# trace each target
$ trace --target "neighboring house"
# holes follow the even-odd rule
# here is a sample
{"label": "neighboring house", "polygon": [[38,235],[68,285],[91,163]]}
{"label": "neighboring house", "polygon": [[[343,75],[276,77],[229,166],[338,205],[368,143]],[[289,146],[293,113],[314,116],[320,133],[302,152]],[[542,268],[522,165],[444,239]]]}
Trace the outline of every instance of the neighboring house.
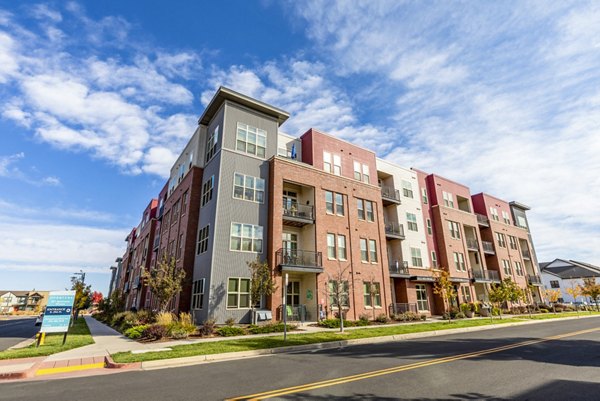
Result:
{"label": "neighboring house", "polygon": [[0,291],[0,313],[6,314],[7,313],[11,313],[19,311],[29,311],[33,312],[42,310],[45,305],[46,305],[49,291],[10,291]]}
{"label": "neighboring house", "polygon": [[[600,282],[600,267],[585,263],[572,260],[556,259],[551,262],[540,263],[542,281],[545,289],[559,289],[562,295],[558,302],[572,303],[576,301],[572,296],[568,294],[567,289],[574,286],[583,285],[583,278],[595,277],[597,282]],[[581,296],[577,298],[578,303],[584,300],[589,301],[586,297]]]}

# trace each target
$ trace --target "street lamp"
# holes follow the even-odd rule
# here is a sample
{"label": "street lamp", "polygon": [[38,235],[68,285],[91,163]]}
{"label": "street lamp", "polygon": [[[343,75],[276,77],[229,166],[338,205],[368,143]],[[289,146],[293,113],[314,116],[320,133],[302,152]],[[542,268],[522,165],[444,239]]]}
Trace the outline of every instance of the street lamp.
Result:
{"label": "street lamp", "polygon": [[81,270],[80,271],[80,272],[73,273],[74,275],[70,278],[75,279],[76,279],[76,276],[79,276],[81,279],[82,284],[85,284],[85,277],[86,273]]}

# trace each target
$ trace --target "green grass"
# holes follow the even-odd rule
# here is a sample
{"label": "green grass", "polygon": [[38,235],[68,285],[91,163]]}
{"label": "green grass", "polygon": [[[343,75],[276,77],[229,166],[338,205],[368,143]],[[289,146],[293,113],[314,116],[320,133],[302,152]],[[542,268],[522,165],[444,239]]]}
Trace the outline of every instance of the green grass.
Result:
{"label": "green grass", "polygon": [[282,336],[249,338],[175,346],[171,351],[153,352],[138,354],[132,354],[128,352],[117,353],[111,356],[115,362],[124,363],[176,358],[232,352],[264,349],[329,342],[342,340],[368,338],[395,335],[469,327],[474,327],[498,324],[518,322],[523,320],[506,318],[501,320],[496,318],[492,322],[488,319],[466,320],[454,321],[450,323],[442,322],[393,326],[386,326],[348,330],[343,334],[336,332],[322,332],[307,334],[288,335],[286,343]]}
{"label": "green grass", "polygon": [[[542,320],[555,319],[569,317],[573,317],[578,316],[578,312],[563,312],[559,313],[553,313],[537,314],[530,317],[527,314],[519,315],[519,318],[525,319]],[[595,311],[591,312],[587,311],[580,311],[579,316],[600,315],[600,312]]]}
{"label": "green grass", "polygon": [[45,344],[36,349],[35,343],[28,347],[0,352],[0,360],[7,359],[36,357],[49,355],[94,343],[84,318],[80,317],[70,329],[64,346],[62,346],[62,342],[64,334],[62,333],[47,334],[45,338]]}

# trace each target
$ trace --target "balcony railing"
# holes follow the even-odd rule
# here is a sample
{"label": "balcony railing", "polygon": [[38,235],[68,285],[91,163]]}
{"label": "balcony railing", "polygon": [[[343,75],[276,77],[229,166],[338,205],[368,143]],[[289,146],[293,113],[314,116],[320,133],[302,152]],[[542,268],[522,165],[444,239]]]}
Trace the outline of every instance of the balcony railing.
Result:
{"label": "balcony railing", "polygon": [[491,254],[495,254],[494,246],[492,242],[486,241],[482,241],[482,246],[484,253]]}
{"label": "balcony railing", "polygon": [[314,223],[314,211],[313,206],[309,205],[303,205],[296,203],[289,204],[284,204],[282,210],[283,218],[287,225],[302,226],[306,224],[310,224]]}
{"label": "balcony railing", "polygon": [[384,205],[397,204],[397,205],[401,204],[400,191],[392,187],[384,186],[381,187],[381,192],[382,200]]}
{"label": "balcony railing", "polygon": [[479,251],[479,245],[477,240],[475,239],[468,239],[466,240],[467,248],[468,250],[477,251]]}
{"label": "balcony railing", "polygon": [[500,282],[499,274],[497,271],[482,269],[483,270],[477,269],[473,269],[471,272],[471,277],[474,282]]}
{"label": "balcony railing", "polygon": [[[286,305],[286,317],[287,321],[298,322],[304,323],[305,322],[315,322],[319,320],[318,308],[316,304],[312,305],[298,304],[300,305]],[[279,305],[277,309],[277,313],[276,317],[279,321],[283,320],[283,305]]]}
{"label": "balcony railing", "polygon": [[540,286],[542,285],[542,281],[540,276],[536,275],[527,275],[528,282],[532,285]]}
{"label": "balcony railing", "polygon": [[527,249],[522,249],[521,254],[522,252],[522,257],[525,259],[531,259],[531,254],[529,250]]}
{"label": "balcony railing", "polygon": [[405,237],[403,225],[395,222],[386,222],[385,225],[385,233],[387,237],[399,239],[404,239]]}
{"label": "balcony railing", "polygon": [[391,262],[389,267],[390,275],[403,276],[409,276],[410,274],[409,270],[408,263],[407,261],[400,261],[396,260]]}
{"label": "balcony railing", "polygon": [[389,310],[390,314],[397,314],[409,312],[416,313],[418,313],[417,304],[415,303],[393,303],[389,305]]}
{"label": "balcony railing", "polygon": [[489,220],[487,216],[479,214],[476,214],[477,218],[477,221],[480,226],[489,227]]}
{"label": "balcony railing", "polygon": [[294,250],[281,248],[276,253],[276,259],[277,265],[284,267],[294,267],[302,269],[307,269],[307,271],[312,271],[309,269],[317,269],[322,271],[322,253],[318,252],[303,250]]}

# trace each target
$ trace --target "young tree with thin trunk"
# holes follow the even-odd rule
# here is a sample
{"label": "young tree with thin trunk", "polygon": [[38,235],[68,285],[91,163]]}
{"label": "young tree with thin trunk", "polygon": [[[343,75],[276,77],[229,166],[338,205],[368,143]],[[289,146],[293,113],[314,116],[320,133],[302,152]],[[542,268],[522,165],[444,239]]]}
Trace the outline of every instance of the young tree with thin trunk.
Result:
{"label": "young tree with thin trunk", "polygon": [[343,267],[338,261],[338,267],[336,271],[331,273],[327,272],[328,280],[328,284],[326,287],[326,295],[329,299],[331,307],[337,307],[340,321],[340,332],[344,332],[344,308],[349,308],[349,273],[348,275],[349,266]]}
{"label": "young tree with thin trunk", "polygon": [[579,315],[579,309],[577,301],[577,298],[582,295],[582,289],[580,285],[578,284],[576,280],[572,279],[570,281],[570,286],[566,288],[566,292],[571,296],[573,297],[576,309],[577,314]]}
{"label": "young tree with thin trunk", "polygon": [[552,303],[553,313],[556,313],[555,307],[555,303],[557,302],[561,295],[561,291],[559,290],[548,289],[544,290],[545,297]]}
{"label": "young tree with thin trunk", "polygon": [[434,294],[438,295],[442,297],[445,304],[447,301],[448,305],[447,309],[449,324],[451,321],[451,308],[452,304],[457,297],[457,293],[452,282],[450,280],[450,273],[445,270],[439,270],[435,275],[435,281],[433,290]]}
{"label": "young tree with thin trunk", "polygon": [[82,279],[75,277],[71,279],[72,285],[71,290],[75,290],[74,311],[74,321],[78,318],[80,311],[89,308],[91,305],[91,285],[86,286]]}
{"label": "young tree with thin trunk", "polygon": [[600,307],[598,303],[600,298],[600,285],[596,282],[595,278],[583,278],[582,294],[589,297],[593,300],[596,305],[596,309],[600,311]]}
{"label": "young tree with thin trunk", "polygon": [[251,307],[253,323],[256,324],[255,307],[261,300],[263,297],[272,295],[276,291],[276,287],[273,278],[272,272],[267,261],[262,262],[257,258],[256,260],[248,261],[247,264],[251,274],[250,290],[251,302]]}
{"label": "young tree with thin trunk", "polygon": [[182,291],[184,281],[186,275],[184,270],[176,268],[176,259],[165,254],[152,270],[142,272],[142,277],[158,302],[160,312],[166,312],[169,303],[176,295]]}

